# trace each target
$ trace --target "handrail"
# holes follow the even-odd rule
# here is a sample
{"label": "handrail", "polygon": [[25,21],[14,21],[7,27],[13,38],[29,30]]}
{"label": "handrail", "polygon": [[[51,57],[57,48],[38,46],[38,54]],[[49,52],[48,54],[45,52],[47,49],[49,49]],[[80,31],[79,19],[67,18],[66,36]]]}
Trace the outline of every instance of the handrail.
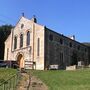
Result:
{"label": "handrail", "polygon": [[17,73],[13,75],[9,78],[8,79],[3,81],[4,82],[1,82],[0,86],[0,90],[15,90],[16,89],[20,79],[20,75],[17,71]]}
{"label": "handrail", "polygon": [[18,74],[16,74],[14,75],[8,79],[4,81],[0,84],[0,87],[2,85],[11,79],[15,76]]}

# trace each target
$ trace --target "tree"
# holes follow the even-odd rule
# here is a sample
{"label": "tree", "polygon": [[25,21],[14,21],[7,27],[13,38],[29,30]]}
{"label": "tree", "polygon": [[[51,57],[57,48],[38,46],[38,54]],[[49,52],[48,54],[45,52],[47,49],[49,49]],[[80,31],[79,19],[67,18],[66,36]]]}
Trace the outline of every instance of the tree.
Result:
{"label": "tree", "polygon": [[7,38],[9,35],[11,31],[11,27],[12,28],[14,27],[11,25],[3,25],[1,26],[0,27],[0,59],[3,60],[4,58],[4,47],[5,47],[4,43]]}

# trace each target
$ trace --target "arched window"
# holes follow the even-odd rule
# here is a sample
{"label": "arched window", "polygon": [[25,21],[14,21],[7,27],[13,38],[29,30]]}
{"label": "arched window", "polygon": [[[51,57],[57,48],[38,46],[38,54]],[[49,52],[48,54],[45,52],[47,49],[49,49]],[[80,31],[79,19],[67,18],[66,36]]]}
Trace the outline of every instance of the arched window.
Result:
{"label": "arched window", "polygon": [[17,36],[15,36],[14,39],[14,49],[18,48],[17,47]]}
{"label": "arched window", "polygon": [[21,29],[23,29],[24,25],[25,24],[21,24]]}
{"label": "arched window", "polygon": [[27,35],[27,43],[26,41],[27,46],[30,45],[30,32],[28,30]]}
{"label": "arched window", "polygon": [[23,47],[23,34],[21,34],[20,37],[20,48]]}

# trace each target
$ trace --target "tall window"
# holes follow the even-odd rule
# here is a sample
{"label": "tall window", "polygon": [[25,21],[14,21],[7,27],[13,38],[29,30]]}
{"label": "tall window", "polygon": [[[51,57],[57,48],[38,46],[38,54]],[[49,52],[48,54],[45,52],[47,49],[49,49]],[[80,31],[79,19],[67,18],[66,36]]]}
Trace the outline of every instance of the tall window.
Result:
{"label": "tall window", "polygon": [[85,52],[87,52],[87,49],[85,47]]}
{"label": "tall window", "polygon": [[9,48],[7,48],[7,60],[8,60]]}
{"label": "tall window", "polygon": [[63,44],[63,39],[60,38],[60,44]]}
{"label": "tall window", "polygon": [[80,45],[78,45],[77,49],[80,50]]}
{"label": "tall window", "polygon": [[63,62],[63,54],[64,53],[60,52],[60,63],[62,66]]}
{"label": "tall window", "polygon": [[20,37],[20,48],[23,47],[23,34],[21,34]]}
{"label": "tall window", "polygon": [[17,47],[17,36],[15,36],[14,39],[14,49],[18,48]]}
{"label": "tall window", "polygon": [[72,47],[72,43],[70,41],[69,46]]}
{"label": "tall window", "polygon": [[52,41],[53,41],[53,35],[51,33],[49,36],[49,40]]}
{"label": "tall window", "polygon": [[37,43],[37,56],[41,55],[40,54],[40,38],[38,38]]}
{"label": "tall window", "polygon": [[30,32],[28,30],[27,35],[27,43],[26,41],[28,47],[29,44],[30,46]]}

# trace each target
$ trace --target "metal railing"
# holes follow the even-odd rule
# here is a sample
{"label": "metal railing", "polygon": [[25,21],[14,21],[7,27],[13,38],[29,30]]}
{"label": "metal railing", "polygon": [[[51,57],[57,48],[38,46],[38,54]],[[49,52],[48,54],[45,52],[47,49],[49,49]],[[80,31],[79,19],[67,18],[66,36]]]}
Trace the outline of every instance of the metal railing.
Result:
{"label": "metal railing", "polygon": [[5,81],[5,80],[1,83],[0,84],[0,90],[16,90],[16,86],[18,85],[20,78],[20,73],[18,73],[12,76],[12,77]]}

